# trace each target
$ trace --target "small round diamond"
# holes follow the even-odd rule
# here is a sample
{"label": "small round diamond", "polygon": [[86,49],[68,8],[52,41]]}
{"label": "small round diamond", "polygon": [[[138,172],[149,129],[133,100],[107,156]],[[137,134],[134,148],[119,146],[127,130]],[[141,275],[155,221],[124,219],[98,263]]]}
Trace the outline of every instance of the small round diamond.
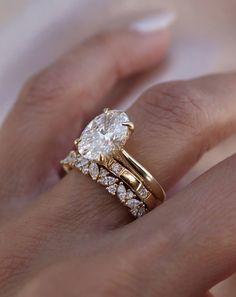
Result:
{"label": "small round diamond", "polygon": [[116,163],[113,163],[111,167],[111,171],[117,175],[119,175],[121,172],[123,168],[121,164],[120,166],[120,164],[115,162]]}
{"label": "small round diamond", "polygon": [[113,195],[117,194],[116,193],[117,188],[117,184],[112,184],[114,185],[110,185],[110,186],[106,188],[109,193]]}
{"label": "small round diamond", "polygon": [[150,193],[149,192],[143,185],[142,187],[139,191],[139,195],[140,195],[142,199],[146,199]]}
{"label": "small round diamond", "polygon": [[139,208],[137,215],[138,218],[144,216],[147,212],[144,206],[143,206]]}

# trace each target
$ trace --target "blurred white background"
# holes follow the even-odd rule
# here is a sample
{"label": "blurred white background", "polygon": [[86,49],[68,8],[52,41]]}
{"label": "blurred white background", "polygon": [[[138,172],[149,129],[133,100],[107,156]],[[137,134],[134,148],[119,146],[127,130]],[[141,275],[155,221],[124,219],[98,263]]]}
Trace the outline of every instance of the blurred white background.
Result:
{"label": "blurred white background", "polygon": [[[173,30],[173,42],[168,65],[162,71],[151,77],[149,82],[143,86],[165,80],[186,78],[210,72],[228,71],[236,69],[236,61],[235,57],[236,47],[236,38],[235,34],[236,22],[236,0],[230,0],[144,0],[30,0],[0,0],[0,121],[16,99],[18,93],[24,81],[31,75],[55,59],[60,55],[90,35],[97,31],[109,28],[123,26],[133,20],[148,14],[154,14],[161,9],[170,9],[176,12],[178,18]],[[230,154],[234,153],[235,138],[229,140],[206,155],[196,168],[192,170],[188,178],[193,178],[204,170]],[[236,297],[236,281],[232,279],[215,289],[217,297]]]}
{"label": "blurred white background", "polygon": [[12,17],[19,12],[20,9],[26,4],[28,0],[1,0],[0,3],[0,26],[2,26],[8,19]]}

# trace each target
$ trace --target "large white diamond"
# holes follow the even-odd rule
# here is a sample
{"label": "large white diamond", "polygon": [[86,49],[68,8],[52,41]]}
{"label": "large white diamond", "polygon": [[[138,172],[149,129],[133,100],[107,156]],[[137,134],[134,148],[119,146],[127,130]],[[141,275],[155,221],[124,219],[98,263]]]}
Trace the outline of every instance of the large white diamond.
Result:
{"label": "large white diamond", "polygon": [[119,149],[124,146],[129,136],[130,132],[128,127],[122,124],[130,121],[126,113],[116,110],[109,110],[94,118],[87,126],[82,133],[78,146],[78,150],[81,155],[85,158],[90,160],[99,161],[101,156],[107,156],[111,155],[114,151]]}

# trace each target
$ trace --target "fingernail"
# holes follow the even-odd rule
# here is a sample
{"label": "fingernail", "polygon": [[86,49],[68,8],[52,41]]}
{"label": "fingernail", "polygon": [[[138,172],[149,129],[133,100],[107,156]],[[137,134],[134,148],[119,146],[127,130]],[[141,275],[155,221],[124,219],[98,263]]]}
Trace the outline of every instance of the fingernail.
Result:
{"label": "fingernail", "polygon": [[169,27],[173,24],[176,19],[176,15],[174,12],[170,12],[164,11],[166,12],[161,12],[160,14],[147,17],[141,20],[137,21],[130,25],[130,30],[144,33],[149,33],[165,29]]}

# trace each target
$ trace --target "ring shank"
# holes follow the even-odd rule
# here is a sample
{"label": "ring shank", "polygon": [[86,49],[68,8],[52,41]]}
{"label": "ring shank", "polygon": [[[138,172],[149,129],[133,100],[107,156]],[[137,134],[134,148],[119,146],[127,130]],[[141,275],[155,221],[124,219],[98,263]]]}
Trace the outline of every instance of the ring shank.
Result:
{"label": "ring shank", "polygon": [[[137,196],[143,202],[144,202],[148,209],[148,210],[152,210],[153,209],[162,203],[162,202],[155,197],[152,192],[148,189],[143,181],[138,175],[138,174],[133,172],[127,168],[129,166],[126,166],[118,160],[114,158],[110,158],[109,160],[110,161],[105,164],[102,165],[118,178],[124,182]],[[116,165],[117,166],[119,167],[115,169]]]}
{"label": "ring shank", "polygon": [[158,201],[156,202],[160,202],[157,204],[163,203],[166,197],[166,195],[164,190],[162,187],[149,171],[148,171],[138,162],[125,150],[123,149],[119,151],[119,152],[116,156],[117,159],[128,169],[134,174],[137,175],[147,188]]}

